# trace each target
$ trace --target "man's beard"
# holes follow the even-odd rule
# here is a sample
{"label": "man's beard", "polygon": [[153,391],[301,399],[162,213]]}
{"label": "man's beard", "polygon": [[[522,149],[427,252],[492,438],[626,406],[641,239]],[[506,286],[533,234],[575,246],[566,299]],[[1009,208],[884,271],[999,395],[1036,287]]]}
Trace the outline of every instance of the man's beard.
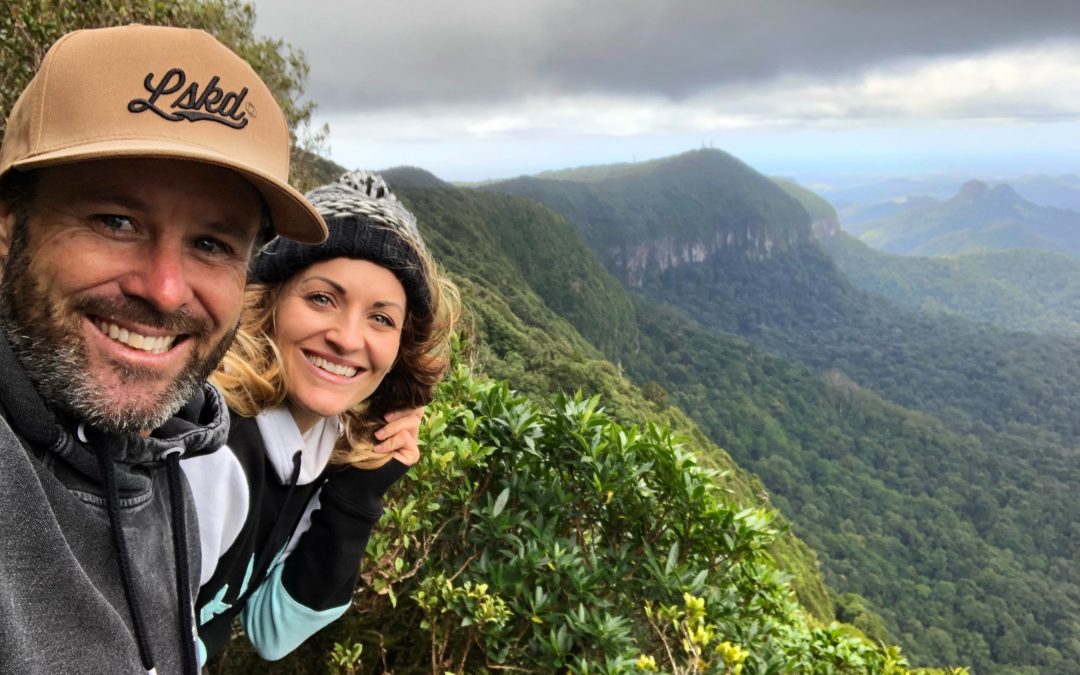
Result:
{"label": "man's beard", "polygon": [[[0,282],[0,327],[37,391],[48,404],[107,432],[119,434],[143,433],[159,427],[192,398],[223,357],[235,334],[235,327],[216,344],[208,344],[211,327],[208,320],[183,310],[164,315],[144,300],[123,295],[110,298],[62,295],[54,290],[50,295],[48,281],[37,277],[31,267],[31,253],[27,250],[28,226],[25,217],[18,217],[14,226],[9,253]],[[82,331],[82,317],[86,315],[126,319],[142,325],[185,335],[196,347],[179,374],[158,393],[128,401],[113,395],[94,377],[90,366],[89,349]],[[100,367],[109,367],[117,376],[121,386],[131,391],[151,387],[160,381],[162,375],[154,369],[106,360]]]}

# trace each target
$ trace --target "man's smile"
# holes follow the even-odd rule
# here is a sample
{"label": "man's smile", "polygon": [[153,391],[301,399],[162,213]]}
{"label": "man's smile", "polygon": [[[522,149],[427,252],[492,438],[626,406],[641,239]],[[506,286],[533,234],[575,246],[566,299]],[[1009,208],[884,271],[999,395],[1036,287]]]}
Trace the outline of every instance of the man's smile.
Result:
{"label": "man's smile", "polygon": [[[99,331],[115,341],[121,343],[130,348],[156,354],[163,354],[171,349],[180,336],[175,334],[165,334],[155,336],[136,331],[96,317],[90,317],[91,321]],[[152,332],[149,328],[144,333]]]}

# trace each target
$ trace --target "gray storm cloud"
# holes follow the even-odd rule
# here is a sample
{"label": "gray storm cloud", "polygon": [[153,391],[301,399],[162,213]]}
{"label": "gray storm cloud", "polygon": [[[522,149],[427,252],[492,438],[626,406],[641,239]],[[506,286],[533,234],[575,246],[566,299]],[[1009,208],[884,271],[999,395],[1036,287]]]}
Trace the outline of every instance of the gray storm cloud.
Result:
{"label": "gray storm cloud", "polygon": [[1080,3],[1073,0],[1019,2],[1012,0],[693,0],[664,2],[659,0],[553,0],[420,2],[413,0],[296,3],[291,0],[257,0],[258,31],[285,40],[307,52],[311,66],[308,92],[323,110],[431,106],[448,103],[497,102],[546,93],[571,94],[660,95],[677,101],[717,86],[763,82],[788,74],[825,78],[860,72],[874,65],[897,60],[984,52],[999,48],[1059,39],[1072,40],[1080,33]]}

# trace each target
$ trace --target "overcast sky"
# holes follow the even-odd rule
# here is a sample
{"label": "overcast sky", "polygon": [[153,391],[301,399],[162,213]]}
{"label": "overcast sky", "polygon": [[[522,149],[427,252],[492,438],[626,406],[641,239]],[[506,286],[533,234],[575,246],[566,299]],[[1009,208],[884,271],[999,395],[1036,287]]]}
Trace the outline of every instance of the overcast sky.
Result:
{"label": "overcast sky", "polygon": [[447,180],[478,180],[580,165],[649,159],[707,145],[726,150],[766,173],[790,176],[821,187],[877,176],[953,173],[988,178],[1033,173],[1080,173],[1080,2],[1069,0],[436,0],[307,1],[255,0],[258,33],[283,39],[307,54],[311,68],[307,95],[319,104],[318,121],[330,124],[332,158],[350,168],[381,168],[404,164],[420,166]]}

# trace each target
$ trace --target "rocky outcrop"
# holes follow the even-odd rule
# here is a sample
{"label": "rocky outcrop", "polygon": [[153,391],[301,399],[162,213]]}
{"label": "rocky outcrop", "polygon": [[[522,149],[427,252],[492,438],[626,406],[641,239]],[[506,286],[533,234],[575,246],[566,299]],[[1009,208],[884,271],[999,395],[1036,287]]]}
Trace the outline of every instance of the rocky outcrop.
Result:
{"label": "rocky outcrop", "polygon": [[812,220],[810,226],[812,234],[816,238],[834,235],[840,231],[840,224],[835,214],[833,215]]}
{"label": "rocky outcrop", "polygon": [[778,240],[773,236],[756,228],[747,227],[739,229],[717,232],[710,238],[704,241],[680,242],[671,237],[666,237],[633,245],[615,247],[609,250],[608,257],[609,267],[617,274],[623,277],[630,286],[640,286],[648,269],[653,266],[659,272],[684,265],[705,262],[721,252],[739,251],[749,258],[757,260],[769,259],[775,250],[784,249],[803,241],[803,237],[792,235],[786,240]]}

